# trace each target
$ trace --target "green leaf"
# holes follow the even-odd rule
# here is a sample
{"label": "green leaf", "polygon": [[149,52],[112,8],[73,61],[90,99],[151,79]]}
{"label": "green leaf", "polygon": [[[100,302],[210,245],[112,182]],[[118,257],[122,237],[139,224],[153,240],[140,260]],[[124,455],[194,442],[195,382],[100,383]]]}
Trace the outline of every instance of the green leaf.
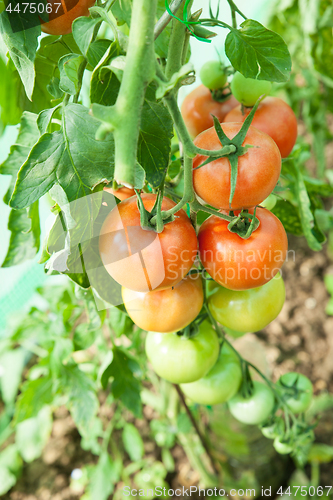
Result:
{"label": "green leaf", "polygon": [[28,100],[19,75],[11,59],[10,58],[7,64],[0,58],[0,72],[1,76],[0,83],[0,115],[3,128],[7,125],[14,125],[20,122],[21,116],[23,111],[28,105]]}
{"label": "green leaf", "polygon": [[116,19],[118,25],[121,25],[125,23],[129,26],[130,26],[131,18],[131,12],[132,8],[130,0],[118,0],[112,5],[111,9],[112,13]]}
{"label": "green leaf", "polygon": [[101,455],[97,464],[93,471],[88,489],[89,497],[92,500],[98,499],[99,500],[107,500],[114,489],[115,484],[119,481],[122,468],[122,463],[120,459],[113,461],[107,452],[103,452]]}
{"label": "green leaf", "polygon": [[129,456],[132,461],[138,461],[142,459],[144,455],[144,444],[141,436],[138,430],[134,425],[130,423],[126,423],[123,428],[122,437],[124,447]]}
{"label": "green leaf", "polygon": [[109,319],[112,328],[118,337],[122,335],[128,335],[132,330],[134,324],[127,314],[123,312],[116,307],[109,308]]}
{"label": "green leaf", "polygon": [[2,38],[8,49],[11,58],[16,68],[19,73],[25,89],[27,97],[31,100],[34,87],[35,73],[34,63],[38,45],[38,37],[41,33],[41,29],[39,25],[25,29],[28,26],[22,26],[22,31],[14,31],[11,16],[8,12],[4,11],[0,15],[0,31]]}
{"label": "green leaf", "polygon": [[52,415],[50,407],[46,406],[38,413],[36,417],[25,420],[16,426],[16,445],[23,459],[27,462],[31,462],[40,456],[50,436],[52,428]]}
{"label": "green leaf", "polygon": [[102,386],[106,388],[109,378],[113,376],[113,380],[111,384],[111,390],[113,395],[116,399],[120,399],[125,406],[132,411],[135,416],[140,418],[142,414],[142,407],[140,395],[140,384],[133,372],[137,371],[137,366],[124,350],[115,347],[113,350],[113,359],[102,375],[101,380]]}
{"label": "green leaf", "polygon": [[20,168],[26,160],[33,145],[38,141],[39,135],[37,124],[37,115],[26,111],[22,114],[19,132],[15,144],[10,148],[10,152],[7,158],[0,166],[0,174],[7,175],[12,175],[12,180],[11,185],[4,198],[4,203],[9,203],[15,183],[17,174]]}
{"label": "green leaf", "polygon": [[163,179],[164,173],[169,163],[171,147],[171,139],[173,136],[173,123],[170,114],[162,102],[158,103],[146,100],[142,110],[139,139],[138,144],[138,160],[140,164],[146,171],[146,181],[154,187],[158,187]]}
{"label": "green leaf", "polygon": [[88,63],[87,69],[92,70],[97,66],[104,57],[111,45],[111,41],[107,39],[97,39],[90,44],[87,56]]}
{"label": "green leaf", "polygon": [[9,216],[8,228],[11,232],[9,247],[5,258],[1,267],[10,267],[19,264],[35,257],[40,248],[40,226],[38,206],[38,200],[27,209],[17,210],[12,209]]}
{"label": "green leaf", "polygon": [[88,435],[91,427],[93,424],[99,405],[94,385],[91,379],[75,365],[73,366],[65,366],[63,372],[63,385],[64,391],[68,396],[68,406],[72,416],[78,428],[79,432],[83,435]]}
{"label": "green leaf", "polygon": [[31,417],[35,417],[44,406],[52,403],[53,399],[53,383],[50,377],[42,377],[35,380],[29,380],[24,383],[21,388],[21,393],[17,401],[15,411],[15,417],[14,417],[16,425],[21,422]]}
{"label": "green leaf", "polygon": [[11,473],[9,469],[3,465],[0,465],[0,495],[2,495],[9,491],[16,483],[17,479],[15,475]]}
{"label": "green leaf", "polygon": [[87,64],[84,56],[77,54],[67,54],[60,59],[58,65],[60,73],[60,81],[59,86],[62,91],[67,93],[71,95],[75,95],[78,92],[80,83],[78,74],[79,76],[80,69],[82,65]]}
{"label": "green leaf", "polygon": [[103,19],[97,18],[94,19],[85,17],[80,17],[75,19],[72,25],[72,30],[74,39],[81,51],[84,56],[87,56],[89,48],[96,36],[101,23]]}
{"label": "green leaf", "polygon": [[80,104],[71,104],[65,107],[63,120],[64,124],[63,130],[44,134],[32,149],[27,160],[20,169],[12,198],[10,203],[13,208],[25,208],[33,203],[51,189],[54,184],[59,184],[65,191],[69,201],[74,200],[90,193],[93,187],[104,180],[112,180],[114,164],[114,147],[113,140],[110,136],[104,141],[96,141],[95,137],[96,131],[100,124],[96,119],[89,115],[89,110]]}
{"label": "green leaf", "polygon": [[1,392],[2,398],[5,404],[10,405],[14,402],[17,394],[26,360],[27,356],[26,350],[22,348],[16,348],[16,349],[5,351],[0,359],[0,364],[3,370],[3,372],[0,381]]}
{"label": "green leaf", "polygon": [[12,488],[15,484],[22,468],[22,460],[18,452],[17,448],[15,444],[11,444],[4,449],[0,454],[0,495],[2,495]]}
{"label": "green leaf", "polygon": [[226,54],[234,68],[241,73],[247,78],[256,78],[260,80],[265,80],[279,82],[286,82],[289,78],[291,67],[291,58],[286,44],[282,38],[276,33],[267,29],[257,21],[247,19],[241,25],[240,30],[232,29],[227,36],[225,44],[225,48]]}
{"label": "green leaf", "polygon": [[120,48],[117,42],[113,42],[98,65],[94,70],[92,76],[90,88],[90,98],[91,102],[107,106],[113,105],[116,101],[120,86],[119,81],[116,76],[111,70],[109,66],[112,60],[116,57],[120,55]]}
{"label": "green leaf", "polygon": [[282,223],[286,231],[297,236],[302,236],[303,232],[301,223],[299,215],[297,209],[288,201],[278,200],[276,204],[271,211],[275,214]]}

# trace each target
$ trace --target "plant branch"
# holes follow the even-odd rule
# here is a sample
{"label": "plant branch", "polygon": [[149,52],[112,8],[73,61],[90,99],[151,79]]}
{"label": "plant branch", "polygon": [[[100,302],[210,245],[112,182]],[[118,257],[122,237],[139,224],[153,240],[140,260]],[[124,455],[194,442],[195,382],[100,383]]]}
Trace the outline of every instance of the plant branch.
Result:
{"label": "plant branch", "polygon": [[[172,22],[172,29],[170,38],[165,73],[167,79],[170,79],[174,73],[178,72],[182,65],[182,61],[183,49],[185,43],[186,37],[186,33],[187,29],[186,25],[177,18],[174,18]],[[178,16],[182,16],[182,8],[179,8],[177,12]],[[192,4],[193,0],[188,3],[187,9],[190,9]]]}
{"label": "plant branch", "polygon": [[110,114],[113,130],[115,145],[115,167],[114,178],[118,183],[130,187],[135,186],[135,171],[141,112],[147,85],[155,76],[154,28],[157,0],[133,0],[132,18],[136,21],[131,25],[125,69],[116,103],[110,110]]}
{"label": "plant branch", "polygon": [[[155,41],[156,39],[162,32],[166,27],[172,18],[172,17],[166,10],[155,25],[154,32],[154,37]],[[174,14],[177,12],[184,0],[174,0],[170,5],[169,7],[171,12]]]}
{"label": "plant branch", "polygon": [[201,443],[207,454],[211,462],[212,467],[214,472],[218,477],[219,473],[216,467],[215,462],[213,458],[206,442],[202,434],[192,413],[187,405],[185,400],[184,395],[179,386],[180,385],[174,384],[174,386],[178,394],[182,404],[183,405],[190,420],[199,438]]}

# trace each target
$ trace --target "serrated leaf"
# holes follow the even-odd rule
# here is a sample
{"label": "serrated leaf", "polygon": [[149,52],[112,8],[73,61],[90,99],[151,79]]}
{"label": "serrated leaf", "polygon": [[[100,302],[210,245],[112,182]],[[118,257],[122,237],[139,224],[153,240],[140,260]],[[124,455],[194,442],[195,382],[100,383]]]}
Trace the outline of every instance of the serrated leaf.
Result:
{"label": "serrated leaf", "polygon": [[144,455],[144,444],[141,436],[138,430],[134,425],[130,423],[126,423],[123,428],[122,437],[124,447],[129,456],[132,461],[136,461],[141,460]]}
{"label": "serrated leaf", "polygon": [[78,92],[80,83],[78,75],[81,67],[85,62],[84,56],[77,54],[67,54],[60,59],[58,65],[60,73],[60,81],[59,86],[62,91],[71,94],[69,95],[74,95]]}
{"label": "serrated leaf", "polygon": [[260,80],[266,80],[278,82],[286,82],[289,78],[291,67],[291,58],[286,44],[280,35],[266,28],[258,22],[253,20],[247,19],[241,25],[240,30],[232,29],[227,36],[225,44],[225,48],[226,54],[234,68],[241,73],[247,78],[256,78]]}
{"label": "serrated leaf", "polygon": [[139,139],[138,144],[138,160],[140,164],[146,172],[146,181],[154,187],[158,187],[163,178],[164,174],[169,162],[171,147],[171,139],[173,136],[173,123],[170,115],[164,104],[146,100],[142,110]]}
{"label": "serrated leaf", "polygon": [[7,405],[11,405],[15,400],[21,380],[23,371],[27,358],[27,353],[25,349],[21,348],[10,350],[4,352],[0,359],[0,363],[3,372],[0,379],[1,395],[3,400]]}
{"label": "serrated leaf", "polygon": [[103,452],[101,455],[97,464],[93,471],[88,489],[90,499],[107,500],[114,489],[115,484],[119,481],[122,468],[122,463],[120,459],[113,461],[107,452]]}
{"label": "serrated leaf", "polygon": [[114,147],[113,140],[110,136],[104,141],[96,141],[95,137],[96,131],[100,124],[96,119],[89,115],[89,110],[80,104],[71,104],[65,107],[63,120],[64,124],[63,130],[44,134],[32,149],[27,160],[20,169],[11,202],[13,208],[25,208],[33,203],[51,189],[54,184],[59,184],[65,191],[69,201],[74,200],[90,193],[93,187],[104,180],[112,180],[114,165]]}
{"label": "serrated leaf", "polygon": [[1,267],[10,267],[34,258],[39,250],[40,244],[40,225],[38,205],[38,200],[27,209],[17,210],[12,209],[9,216],[8,228],[11,233],[9,245],[6,256]]}
{"label": "serrated leaf", "polygon": [[127,314],[115,307],[111,307],[109,311],[109,319],[112,328],[118,337],[124,334],[126,335],[129,334],[132,329],[133,325],[133,321],[129,318]]}
{"label": "serrated leaf", "polygon": [[297,209],[288,201],[278,200],[276,204],[272,209],[271,212],[275,214],[282,223],[286,231],[297,236],[303,235],[302,227],[299,215]]}
{"label": "serrated leaf", "polygon": [[81,51],[84,56],[87,56],[90,44],[92,43],[97,34],[100,25],[103,19],[95,18],[95,19],[84,17],[80,17],[75,19],[72,25],[72,30],[74,39]]}
{"label": "serrated leaf", "polygon": [[42,377],[35,380],[29,380],[24,383],[21,388],[21,393],[17,400],[15,411],[15,423],[17,424],[29,418],[36,416],[43,407],[52,403],[53,399],[53,391],[52,393],[53,383],[50,377]]}
{"label": "serrated leaf", "polygon": [[38,414],[36,417],[25,420],[16,426],[16,438],[15,442],[20,453],[25,462],[31,462],[40,456],[48,440],[51,433],[53,420],[52,419],[52,414],[49,406],[45,406]]}
{"label": "serrated leaf", "polygon": [[4,203],[9,203],[15,183],[17,174],[20,168],[26,160],[33,145],[38,141],[39,135],[37,124],[37,115],[26,111],[22,114],[19,132],[15,144],[11,146],[9,155],[5,161],[0,165],[0,173],[4,175],[12,175],[12,180],[11,185],[4,198]]}
{"label": "serrated leaf", "polygon": [[16,13],[10,13],[3,11],[0,15],[0,31],[2,38],[8,49],[11,58],[16,68],[19,73],[25,89],[27,97],[31,100],[34,87],[35,73],[34,63],[38,45],[38,37],[41,33],[40,22],[37,25],[29,24],[29,15],[22,16]]}
{"label": "serrated leaf", "polygon": [[88,434],[97,412],[99,405],[94,385],[91,379],[75,365],[64,367],[63,376],[64,384],[63,382],[64,391],[68,396],[68,406],[72,416],[81,434],[86,435]]}
{"label": "serrated leaf", "polygon": [[101,380],[102,386],[105,388],[110,377],[114,377],[111,386],[111,390],[113,395],[116,399],[120,399],[125,406],[132,411],[134,415],[140,418],[142,413],[142,407],[140,395],[140,384],[134,374],[133,360],[122,350],[115,347],[113,350],[113,359],[102,375]]}
{"label": "serrated leaf", "polygon": [[91,102],[107,106],[113,105],[116,101],[120,86],[119,81],[114,73],[110,70],[109,66],[113,58],[117,57],[120,53],[120,46],[115,42],[113,42],[98,65],[96,66],[92,75],[90,90],[90,98]]}

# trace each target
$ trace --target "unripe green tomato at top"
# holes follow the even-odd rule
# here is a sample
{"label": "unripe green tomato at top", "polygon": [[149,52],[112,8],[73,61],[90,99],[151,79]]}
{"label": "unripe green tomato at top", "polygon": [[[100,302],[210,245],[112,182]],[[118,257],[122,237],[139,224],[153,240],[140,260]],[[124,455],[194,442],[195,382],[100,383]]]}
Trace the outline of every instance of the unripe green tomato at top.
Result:
{"label": "unripe green tomato at top", "polygon": [[245,106],[248,107],[254,106],[259,97],[264,94],[269,95],[271,88],[271,82],[263,80],[260,80],[244,77],[241,73],[237,72],[234,75],[230,85],[232,93],[237,100]]}
{"label": "unripe green tomato at top", "polygon": [[285,299],[285,288],[283,280],[279,271],[275,277],[265,284],[263,286],[242,291],[235,291],[219,286],[213,294],[208,298],[208,305],[214,319],[224,326],[241,333],[254,332],[261,330],[277,317],[283,306]]}
{"label": "unripe green tomato at top", "polygon": [[201,67],[200,74],[200,78],[203,84],[208,88],[212,90],[222,89],[225,85],[227,81],[227,77],[223,69],[223,65],[218,61],[208,61]]}
{"label": "unripe green tomato at top", "polygon": [[[305,375],[294,372],[290,372],[281,376],[277,383],[279,390],[289,409],[294,413],[301,413],[307,410],[311,403],[313,392],[313,387],[311,382]],[[296,390],[293,392],[293,387]]]}
{"label": "unripe green tomato at top", "polygon": [[242,372],[239,360],[236,354],[228,344],[224,343],[217,361],[211,370],[202,378],[192,383],[184,384],[180,384],[185,395],[189,397],[193,401],[200,404],[211,405],[223,403],[227,401],[235,395],[239,389],[242,379]]}
{"label": "unripe green tomato at top", "polygon": [[276,204],[277,200],[276,196],[274,194],[270,194],[264,201],[260,203],[260,207],[261,206],[269,210],[272,210]]}
{"label": "unripe green tomato at top", "polygon": [[147,356],[151,363],[155,372],[161,377],[171,382],[176,384],[193,382],[203,377],[215,364],[219,355],[219,341],[216,332],[206,320],[199,327],[198,333],[188,339],[175,333],[166,333],[148,332],[146,339],[145,348]]}
{"label": "unripe green tomato at top", "polygon": [[244,398],[241,393],[236,394],[228,403],[228,406],[231,413],[237,420],[245,424],[252,425],[257,425],[266,421],[273,411],[274,405],[274,395],[271,389],[267,385],[257,381],[253,381],[253,392],[251,396],[247,398]]}

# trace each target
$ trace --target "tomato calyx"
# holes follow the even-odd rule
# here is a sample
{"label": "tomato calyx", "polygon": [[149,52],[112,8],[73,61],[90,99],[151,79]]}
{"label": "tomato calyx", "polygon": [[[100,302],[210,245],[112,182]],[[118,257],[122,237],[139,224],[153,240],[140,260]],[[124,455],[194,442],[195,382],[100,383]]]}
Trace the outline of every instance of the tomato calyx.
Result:
{"label": "tomato calyx", "polygon": [[238,216],[234,216],[234,213],[231,211],[228,215],[235,217],[227,226],[229,231],[237,234],[243,239],[247,239],[251,236],[252,232],[256,230],[259,227],[260,223],[259,219],[255,215],[256,211],[256,207],[254,210],[254,214],[249,214],[247,210],[243,210]]}
{"label": "tomato calyx", "polygon": [[155,203],[150,213],[145,207],[141,198],[140,192],[135,189],[139,211],[140,211],[140,224],[143,230],[154,231],[157,233],[162,233],[165,224],[175,221],[175,216],[171,215],[164,219],[162,219],[161,209],[163,198],[163,190],[160,190],[157,195]]}
{"label": "tomato calyx", "polygon": [[[226,101],[231,97],[232,93],[231,93],[229,85],[228,85],[221,89],[211,90],[212,99],[215,101],[220,102],[222,103]],[[230,91],[226,93],[225,90],[227,89]]]}

